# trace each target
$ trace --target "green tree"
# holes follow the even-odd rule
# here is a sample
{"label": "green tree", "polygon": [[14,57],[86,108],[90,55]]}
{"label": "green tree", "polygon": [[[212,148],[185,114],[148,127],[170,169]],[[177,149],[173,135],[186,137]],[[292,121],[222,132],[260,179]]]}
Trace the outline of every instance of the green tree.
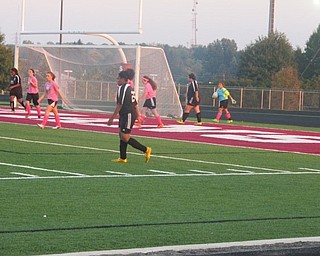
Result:
{"label": "green tree", "polygon": [[320,75],[320,25],[319,25],[315,32],[311,35],[308,41],[307,41],[305,50],[302,54],[301,52],[296,54],[298,57],[299,71],[301,72],[301,76],[304,78],[311,79]]}
{"label": "green tree", "polygon": [[272,79],[275,74],[284,68],[289,67],[294,67],[296,66],[293,49],[286,37],[283,33],[276,32],[273,34],[271,34],[267,37],[261,37],[254,43],[245,48],[240,57],[238,71],[239,78],[252,80],[255,84],[255,86],[271,87]]}
{"label": "green tree", "polygon": [[214,42],[209,44],[207,47],[206,59],[204,60],[204,64],[205,72],[210,76],[207,81],[218,80],[222,80],[231,79],[235,78],[237,73],[238,59],[237,45],[234,40],[227,39],[223,38],[224,39],[214,41]]}
{"label": "green tree", "polygon": [[167,45],[156,45],[159,47],[163,48],[164,50],[173,75],[174,80],[179,84],[187,84],[188,82],[188,74],[192,72],[196,74],[199,79],[200,83],[202,80],[202,78],[199,73],[201,72],[202,68],[202,67],[201,63],[193,58],[192,54],[192,50],[190,50],[190,49],[180,45],[176,47],[174,47]]}
{"label": "green tree", "polygon": [[13,67],[14,57],[13,50],[9,47],[4,44],[5,40],[5,35],[0,33],[0,87],[1,89],[5,89],[9,84],[9,80],[10,76],[9,70]]}

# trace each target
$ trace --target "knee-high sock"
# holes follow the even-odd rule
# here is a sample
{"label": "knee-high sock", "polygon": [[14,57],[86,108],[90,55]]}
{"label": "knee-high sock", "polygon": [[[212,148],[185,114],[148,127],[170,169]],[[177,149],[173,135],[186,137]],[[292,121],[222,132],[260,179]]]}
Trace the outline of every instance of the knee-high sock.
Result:
{"label": "knee-high sock", "polygon": [[156,117],[156,119],[158,123],[158,124],[162,124],[162,121],[160,116]]}
{"label": "knee-high sock", "polygon": [[216,116],[216,119],[219,120],[220,120],[222,113],[223,112],[218,112]]}
{"label": "knee-high sock", "polygon": [[38,116],[39,118],[41,115],[41,109],[39,105],[37,105],[36,108]]}
{"label": "knee-high sock", "polygon": [[44,115],[44,118],[42,122],[42,125],[45,126],[49,118],[49,115]]}
{"label": "knee-high sock", "polygon": [[196,113],[197,121],[199,124],[201,121],[201,112],[197,112],[199,113]]}
{"label": "knee-high sock", "polygon": [[60,118],[58,114],[55,116],[56,125],[60,127],[61,127]]}
{"label": "knee-high sock", "polygon": [[229,121],[231,119],[231,115],[229,111],[226,111],[226,117]]}
{"label": "knee-high sock", "polygon": [[183,122],[188,118],[189,114],[190,113],[185,113],[187,112],[183,113],[182,120]]}
{"label": "knee-high sock", "polygon": [[120,158],[122,159],[126,159],[127,157],[127,153],[126,155],[127,151],[127,147],[128,143],[124,142],[125,141],[120,140]]}
{"label": "knee-high sock", "polygon": [[31,111],[31,107],[29,103],[28,105],[26,105],[27,116],[28,115],[30,115]]}
{"label": "knee-high sock", "polygon": [[133,138],[130,138],[127,143],[131,146],[143,152],[146,152],[147,148],[143,145]]}
{"label": "knee-high sock", "polygon": [[14,110],[14,101],[10,101],[10,107],[12,110],[13,112]]}
{"label": "knee-high sock", "polygon": [[23,101],[23,100],[20,102],[19,102],[21,106],[23,106],[24,109],[26,109],[26,107]]}

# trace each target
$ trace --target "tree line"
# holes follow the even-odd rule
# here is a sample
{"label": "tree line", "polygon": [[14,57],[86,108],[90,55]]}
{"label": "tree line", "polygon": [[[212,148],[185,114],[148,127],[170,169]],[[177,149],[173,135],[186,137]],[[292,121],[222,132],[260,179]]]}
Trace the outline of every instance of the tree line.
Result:
{"label": "tree line", "polygon": [[[224,81],[229,86],[252,87],[274,88],[296,90],[320,90],[320,24],[307,41],[304,49],[299,48],[294,49],[284,33],[276,32],[269,35],[260,37],[252,43],[248,45],[242,50],[238,50],[237,43],[233,40],[224,38],[205,45],[200,45],[190,48],[183,46],[173,46],[160,44],[152,45],[161,48],[165,51],[172,74],[174,79],[177,84],[186,84],[186,75],[192,72],[197,74],[198,81],[202,84],[216,84],[220,81]],[[14,54],[13,46],[5,45],[5,35],[0,33],[0,86],[3,88],[7,87],[9,70],[13,66]],[[83,44],[80,39],[70,44]],[[29,41],[24,43],[33,43]],[[146,46],[149,44],[140,44]]]}

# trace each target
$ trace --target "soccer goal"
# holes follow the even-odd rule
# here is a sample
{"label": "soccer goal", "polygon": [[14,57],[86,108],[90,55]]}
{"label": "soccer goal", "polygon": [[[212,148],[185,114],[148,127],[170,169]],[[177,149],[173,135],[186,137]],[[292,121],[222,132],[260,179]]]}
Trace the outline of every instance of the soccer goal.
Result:
{"label": "soccer goal", "polygon": [[54,72],[56,76],[56,80],[60,85],[62,91],[71,104],[70,106],[62,106],[65,108],[71,107],[79,110],[104,111],[110,111],[114,109],[115,99],[117,87],[117,76],[121,68],[129,66],[135,70],[135,91],[138,99],[143,92],[144,88],[141,82],[142,76],[146,75],[152,78],[158,84],[157,95],[157,108],[160,116],[179,117],[182,115],[182,108],[176,88],[164,51],[160,48],[152,47],[105,45],[28,45],[24,44],[19,46],[19,65],[20,73],[26,73],[29,68],[35,69],[37,77],[39,81],[40,89],[44,87],[46,71],[50,71]]}

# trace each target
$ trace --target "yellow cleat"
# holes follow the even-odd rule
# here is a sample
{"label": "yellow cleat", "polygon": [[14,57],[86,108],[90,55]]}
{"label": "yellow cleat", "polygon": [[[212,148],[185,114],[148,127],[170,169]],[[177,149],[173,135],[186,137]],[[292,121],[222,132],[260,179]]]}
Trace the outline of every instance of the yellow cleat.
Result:
{"label": "yellow cleat", "polygon": [[149,161],[151,157],[151,151],[152,151],[151,147],[147,147],[147,149],[145,153],[145,156],[146,160],[145,161],[146,163],[149,162]]}
{"label": "yellow cleat", "polygon": [[218,123],[219,123],[219,120],[217,119],[213,119],[213,122]]}
{"label": "yellow cleat", "polygon": [[231,120],[227,120],[227,123],[233,123],[233,120],[229,119]]}
{"label": "yellow cleat", "polygon": [[186,123],[185,122],[181,120],[178,120],[177,123],[182,125]]}
{"label": "yellow cleat", "polygon": [[127,163],[128,162],[127,158],[125,159],[120,158],[116,159],[113,159],[112,162],[121,163]]}
{"label": "yellow cleat", "polygon": [[199,126],[202,126],[202,122],[198,122],[193,125]]}

